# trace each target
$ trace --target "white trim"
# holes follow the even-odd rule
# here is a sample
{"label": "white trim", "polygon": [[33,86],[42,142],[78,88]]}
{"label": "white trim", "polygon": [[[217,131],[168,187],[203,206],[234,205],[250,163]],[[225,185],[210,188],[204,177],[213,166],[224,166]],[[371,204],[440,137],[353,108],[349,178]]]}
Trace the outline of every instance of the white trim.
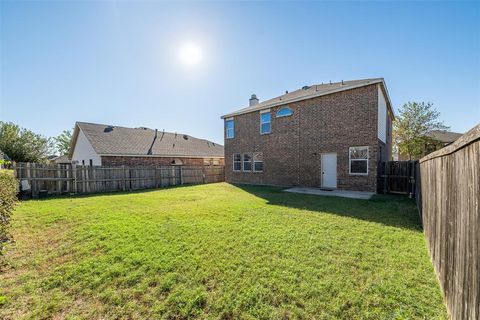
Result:
{"label": "white trim", "polygon": [[385,82],[383,78],[374,79],[370,82],[357,85],[353,85],[349,86],[341,87],[337,89],[326,92],[310,94],[310,95],[300,97],[288,100],[281,101],[267,105],[260,106],[256,108],[249,109],[249,107],[241,109],[241,110],[222,116],[221,119],[225,119],[226,118],[249,113],[253,112],[267,108],[271,108],[282,105],[322,96],[357,88],[379,83],[382,83],[384,89],[386,93],[386,97],[388,101],[390,111],[395,119],[392,105]]}
{"label": "white trim", "polygon": [[[252,162],[253,166],[252,168],[254,173],[259,173],[263,172],[263,152],[253,152],[252,155]],[[262,170],[255,170],[255,163],[259,163],[261,162],[262,164]],[[261,154],[262,156],[262,161],[255,161],[255,154]]]}
{"label": "white trim", "polygon": [[[285,117],[292,116],[294,112],[292,108],[285,106],[286,107],[281,107],[280,109],[275,112],[275,116],[276,118],[280,118]],[[289,110],[291,113],[287,115],[278,115],[278,111],[279,112],[283,110],[285,110],[285,109]]]}
{"label": "white trim", "polygon": [[[247,153],[242,153],[242,172],[253,172],[253,154],[251,153],[245,152]],[[244,162],[245,164],[245,162],[250,163],[251,167],[251,169],[249,170],[245,170]],[[246,154],[250,155],[250,161],[245,161],[244,159],[244,155]]]}
{"label": "white trim", "polygon": [[[233,118],[234,117],[225,120],[225,138],[228,139],[233,139],[235,136],[235,122]],[[228,132],[229,130],[227,126],[228,121],[229,122],[231,121],[233,125],[232,128],[232,136],[230,137],[228,136]]]}
{"label": "white trim", "polygon": [[[271,121],[272,115],[271,117],[270,109],[268,109],[268,113],[266,112],[260,112],[260,134],[263,135],[270,134],[272,130],[271,129]],[[269,114],[270,118],[269,117],[269,122],[262,122],[262,115],[264,115],[265,114]],[[269,131],[267,132],[262,132],[262,125],[268,123],[269,125]]]}
{"label": "white trim", "polygon": [[[349,156],[349,161],[348,165],[349,169],[349,175],[360,176],[368,176],[369,170],[369,146],[356,146],[352,147],[349,147],[348,154],[349,152],[348,158]],[[367,156],[366,160],[367,164],[367,172],[365,173],[352,173],[351,170],[351,160],[352,162],[350,150],[355,148],[367,148]],[[364,159],[353,159],[353,161],[364,161]]]}
{"label": "white trim", "polygon": [[266,109],[260,110],[261,115],[262,113],[266,113],[271,111],[269,107],[268,109]]}
{"label": "white trim", "polygon": [[[233,153],[232,160],[232,168],[233,172],[242,172],[243,165],[242,162],[242,154],[240,153]],[[235,164],[236,162],[240,162],[240,166],[241,166],[240,170],[235,170]],[[240,161],[235,161],[235,156],[236,154],[240,155]]]}

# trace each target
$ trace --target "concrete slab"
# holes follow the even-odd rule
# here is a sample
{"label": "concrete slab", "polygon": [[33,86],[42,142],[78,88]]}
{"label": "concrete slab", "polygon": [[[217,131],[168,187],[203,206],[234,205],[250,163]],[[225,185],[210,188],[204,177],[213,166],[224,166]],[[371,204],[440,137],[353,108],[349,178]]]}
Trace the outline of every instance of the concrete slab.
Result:
{"label": "concrete slab", "polygon": [[358,199],[364,199],[368,200],[376,193],[370,192],[352,191],[342,190],[323,190],[318,188],[304,187],[295,187],[283,190],[286,192],[306,194],[326,196],[332,196],[349,198]]}

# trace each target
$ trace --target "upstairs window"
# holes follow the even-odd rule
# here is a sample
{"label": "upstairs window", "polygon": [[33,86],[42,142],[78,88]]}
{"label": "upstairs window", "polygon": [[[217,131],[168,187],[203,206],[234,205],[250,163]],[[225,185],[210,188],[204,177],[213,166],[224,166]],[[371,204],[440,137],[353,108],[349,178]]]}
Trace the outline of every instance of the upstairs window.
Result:
{"label": "upstairs window", "polygon": [[254,152],[256,153],[253,153],[253,171],[256,172],[262,172],[263,170],[263,153],[258,152]]}
{"label": "upstairs window", "polygon": [[234,138],[234,120],[232,119],[228,119],[225,121],[226,133],[226,138],[229,139]]}
{"label": "upstairs window", "polygon": [[241,171],[242,165],[242,161],[241,154],[239,153],[237,153],[233,155],[233,171]]}
{"label": "upstairs window", "polygon": [[267,134],[271,132],[271,119],[270,112],[265,112],[260,114],[260,133],[263,134]]}
{"label": "upstairs window", "polygon": [[251,154],[245,153],[243,155],[243,171],[250,172],[248,171],[252,171],[252,158]]}
{"label": "upstairs window", "polygon": [[349,173],[352,175],[368,175],[368,147],[365,146],[361,147],[349,147]]}
{"label": "upstairs window", "polygon": [[284,117],[293,115],[293,110],[287,107],[286,107],[279,109],[276,114],[276,117]]}

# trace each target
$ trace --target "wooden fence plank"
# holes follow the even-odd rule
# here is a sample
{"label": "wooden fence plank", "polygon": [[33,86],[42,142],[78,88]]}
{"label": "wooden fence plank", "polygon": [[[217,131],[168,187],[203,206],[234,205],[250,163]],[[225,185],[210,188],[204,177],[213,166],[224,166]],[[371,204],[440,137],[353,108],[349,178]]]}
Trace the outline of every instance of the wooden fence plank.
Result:
{"label": "wooden fence plank", "polygon": [[421,202],[421,214],[425,236],[432,262],[444,294],[446,304],[452,319],[469,319],[476,320],[480,319],[480,258],[479,254],[480,238],[480,124],[463,136],[453,144],[425,157],[420,160],[420,177],[416,180],[418,191],[417,202]]}
{"label": "wooden fence plank", "polygon": [[18,179],[28,181],[31,187],[30,196],[37,197],[40,191],[46,190],[47,194],[82,193],[91,193],[121,191],[163,187],[184,184],[193,184],[217,182],[224,181],[224,166],[206,167],[201,166],[193,167],[174,166],[154,167],[113,167],[66,165],[52,164],[14,163],[12,166]]}

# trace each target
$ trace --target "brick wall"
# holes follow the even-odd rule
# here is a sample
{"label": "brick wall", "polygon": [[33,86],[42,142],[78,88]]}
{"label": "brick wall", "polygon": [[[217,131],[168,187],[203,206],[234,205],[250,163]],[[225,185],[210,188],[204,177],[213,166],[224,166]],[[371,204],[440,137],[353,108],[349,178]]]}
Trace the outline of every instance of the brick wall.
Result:
{"label": "brick wall", "polygon": [[[319,187],[321,182],[321,153],[337,153],[337,187],[341,189],[371,191],[376,191],[376,176],[378,155],[380,144],[377,135],[378,90],[376,84],[271,108],[271,134],[260,135],[260,113],[256,112],[235,116],[235,138],[225,140],[225,149],[226,181],[234,183],[247,183],[286,186],[293,186],[297,185]],[[264,171],[260,173],[233,172],[233,153],[258,152],[263,152]],[[349,175],[349,146],[369,146],[369,167],[367,176]],[[276,118],[276,112],[283,107],[290,107],[294,112],[292,116]],[[392,144],[388,143],[383,149],[387,158]]]}
{"label": "brick wall", "polygon": [[[188,166],[204,166],[204,158],[194,158],[154,157],[143,157],[121,156],[102,156],[101,158],[103,166],[123,166],[121,165],[130,166],[168,166],[174,164],[180,164]],[[219,165],[223,165],[224,163],[223,159],[220,159]],[[214,160],[209,158],[205,158],[209,160]]]}

